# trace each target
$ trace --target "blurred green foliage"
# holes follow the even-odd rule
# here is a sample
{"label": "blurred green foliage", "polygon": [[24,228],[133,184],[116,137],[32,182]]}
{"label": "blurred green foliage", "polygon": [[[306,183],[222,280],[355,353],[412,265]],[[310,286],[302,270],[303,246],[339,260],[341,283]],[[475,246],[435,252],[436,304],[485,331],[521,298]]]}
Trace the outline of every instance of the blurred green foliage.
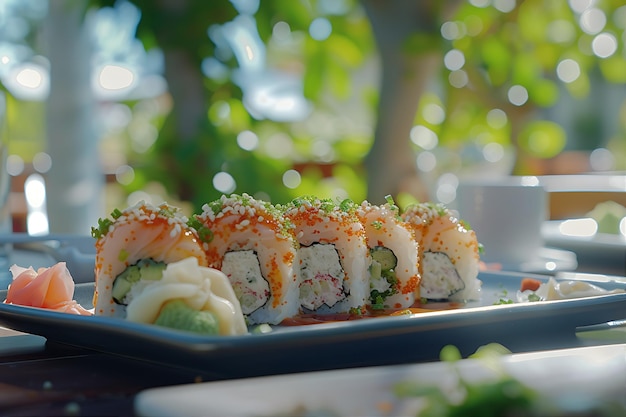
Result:
{"label": "blurred green foliage", "polygon": [[[231,2],[192,2],[190,7],[179,12],[176,7],[171,10],[151,1],[135,0],[134,4],[141,8],[143,16],[137,34],[147,47],[158,46],[167,54],[183,54],[197,64],[198,87],[204,88],[205,118],[198,123],[191,136],[185,137],[173,111],[167,115],[159,132],[159,139],[147,153],[129,153],[129,161],[136,171],[135,180],[125,186],[128,192],[143,189],[153,180],[163,184],[172,196],[192,203],[197,210],[205,202],[219,197],[223,193],[214,187],[212,180],[218,172],[228,173],[237,182],[233,192],[254,194],[274,202],[284,202],[302,194],[332,195],[337,188],[349,190],[353,198],[364,198],[365,190],[359,165],[370,144],[370,135],[343,129],[333,107],[350,98],[353,92],[351,80],[352,73],[375,51],[367,20],[353,2],[346,2],[349,14],[328,16],[333,28],[331,35],[322,42],[312,39],[307,33],[309,25],[319,14],[314,2],[262,1],[255,17],[258,31],[267,48],[267,66],[302,74],[304,96],[316,103],[311,117],[328,124],[323,130],[337,132],[320,138],[320,126],[309,119],[288,123],[253,117],[246,108],[241,90],[233,81],[232,75],[239,65],[233,57],[220,60],[228,69],[228,77],[210,78],[201,73],[202,59],[216,56],[216,47],[208,34],[208,29],[226,23],[235,17],[236,12]],[[272,33],[275,23],[288,21],[294,46],[281,49],[272,42]],[[331,148],[330,174],[318,166],[313,148],[320,140]],[[253,150],[242,149],[237,142],[237,136],[244,131],[254,132],[260,142]],[[282,178],[285,172],[295,168],[301,162],[301,181],[296,188],[285,187]],[[167,81],[173,86],[182,75],[172,71]],[[173,92],[174,107],[186,98]]]}
{"label": "blurred green foliage", "polygon": [[[237,17],[235,7],[228,0],[190,2],[133,0],[143,13],[137,32],[146,49],[161,48],[166,56],[166,74],[173,102],[170,110],[156,114],[150,122],[159,131],[158,139],[148,150],[131,147],[131,131],[116,132],[124,142],[128,163],[135,169],[133,180],[123,185],[126,193],[144,189],[154,182],[162,183],[170,197],[190,202],[197,208],[222,194],[212,183],[217,172],[229,173],[237,184],[233,192],[246,192],[280,203],[302,194],[316,194],[327,198],[342,193],[358,201],[368,192],[362,162],[372,144],[379,81],[356,76],[377,59],[377,43],[365,13],[357,0],[330,1],[261,0],[254,16],[260,37],[266,45],[267,66],[302,77],[303,94],[312,104],[312,113],[303,121],[277,122],[249,113],[241,89],[232,79],[239,65],[233,56],[221,54],[208,31]],[[598,82],[626,84],[626,52],[625,48],[626,8],[621,0],[598,0],[590,6],[602,12],[607,20],[599,32],[584,31],[581,25],[581,13],[572,9],[574,2],[565,0],[519,0],[508,10],[497,7],[511,2],[465,0],[450,20],[436,22],[442,33],[416,33],[407,38],[402,48],[409,54],[440,53],[442,58],[451,51],[459,52],[465,62],[458,68],[441,68],[428,93],[421,97],[414,124],[426,127],[437,136],[437,148],[449,150],[452,162],[442,168],[454,172],[474,161],[463,153],[470,146],[480,150],[492,143],[514,151],[517,158],[514,174],[532,174],[527,159],[551,159],[573,145],[565,127],[547,118],[545,112],[565,99],[581,100],[589,96]],[[604,145],[618,155],[626,155],[626,105],[619,113],[618,131],[583,144],[588,150]],[[617,45],[611,56],[599,58],[592,50],[599,33],[613,36]],[[333,27],[329,36],[321,40],[313,39],[308,32],[312,21],[323,16]],[[201,71],[204,59],[215,57],[225,68],[224,77],[208,77]],[[580,75],[564,83],[557,75],[557,67],[567,59],[576,63]],[[598,136],[598,117],[578,117],[576,131]],[[278,22],[287,22],[292,38],[287,46],[276,41],[273,30]],[[254,132],[259,145],[246,151],[236,141],[243,131]],[[283,175],[294,168],[302,177],[293,189],[284,184]],[[516,104],[509,97],[512,87],[520,87],[528,98]],[[433,104],[444,111],[442,120],[434,120],[426,115]],[[187,99],[190,90],[202,96],[200,104]],[[98,7],[114,6],[114,0],[92,1]],[[146,103],[126,102],[135,114]],[[195,112],[193,125],[183,121],[188,110]],[[626,158],[616,158],[616,169],[626,169]],[[22,123],[25,138],[32,124]],[[416,142],[415,154],[425,150]],[[20,112],[25,119],[29,110],[24,108]],[[24,153],[35,151],[27,146]]]}
{"label": "blurred green foliage", "polygon": [[[421,109],[430,103],[436,103],[445,109],[447,117],[440,125],[430,125],[418,115],[416,123],[423,124],[437,133],[440,145],[459,150],[470,142],[482,146],[492,142],[515,148],[517,161],[513,174],[533,174],[525,163],[526,158],[550,159],[558,155],[569,147],[565,127],[547,120],[541,120],[546,114],[543,110],[559,104],[560,100],[579,100],[588,97],[593,86],[605,82],[619,84],[625,84],[626,52],[624,45],[624,31],[626,27],[626,8],[621,1],[601,1],[590,3],[590,7],[606,17],[606,23],[596,34],[582,29],[583,14],[572,9],[573,1],[525,0],[506,13],[498,10],[491,2],[464,2],[449,24],[455,34],[449,37],[449,42],[443,49],[460,51],[466,61],[461,69],[468,80],[461,89],[449,82],[454,71],[445,70],[441,73],[443,93],[423,97]],[[608,146],[619,156],[626,138],[624,127],[626,121],[622,115],[620,119],[622,128],[614,138],[601,138],[596,125],[593,132],[587,132],[591,141],[586,149]],[[617,44],[617,50],[607,58],[599,58],[592,50],[592,43],[600,33],[613,36]],[[573,60],[577,65],[580,73],[573,81],[563,82],[557,75],[557,67],[565,60]],[[513,104],[507,95],[513,86],[523,87],[528,99],[520,104]],[[495,109],[502,110],[506,116],[506,123],[495,124],[489,122],[489,114]]]}

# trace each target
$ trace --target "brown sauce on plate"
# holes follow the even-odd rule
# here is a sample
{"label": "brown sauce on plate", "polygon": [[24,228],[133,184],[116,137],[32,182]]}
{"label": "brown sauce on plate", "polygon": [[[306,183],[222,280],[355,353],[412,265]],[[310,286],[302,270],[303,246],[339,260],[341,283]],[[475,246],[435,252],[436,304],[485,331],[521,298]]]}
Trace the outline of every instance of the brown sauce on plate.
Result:
{"label": "brown sauce on plate", "polygon": [[411,307],[400,309],[391,309],[373,310],[369,308],[356,313],[332,313],[328,314],[310,313],[305,313],[282,321],[280,325],[287,326],[294,326],[309,325],[325,323],[358,320],[371,318],[417,314],[457,309],[462,307],[464,303],[454,302],[430,302],[425,304],[420,302],[416,302]]}

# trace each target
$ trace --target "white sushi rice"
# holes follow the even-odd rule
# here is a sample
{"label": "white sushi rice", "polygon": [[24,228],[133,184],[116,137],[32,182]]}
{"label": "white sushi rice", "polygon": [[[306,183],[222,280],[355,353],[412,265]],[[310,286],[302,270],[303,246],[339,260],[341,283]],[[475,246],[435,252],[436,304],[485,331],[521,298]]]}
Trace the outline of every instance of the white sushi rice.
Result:
{"label": "white sushi rice", "polygon": [[316,310],[322,306],[332,307],[337,303],[345,299],[346,295],[343,283],[345,276],[345,272],[340,262],[339,255],[334,245],[330,244],[315,244],[307,247],[301,247],[299,251],[300,268],[298,272],[298,276],[300,284],[300,302],[303,307],[309,310]]}
{"label": "white sushi rice", "polygon": [[227,252],[224,256],[222,267],[222,272],[227,276],[240,303],[243,313],[247,315],[251,314],[266,304],[270,296],[270,287],[268,281],[264,278],[262,274],[258,257],[254,251],[250,250],[235,251]]}
{"label": "white sushi rice", "polygon": [[[463,302],[480,299],[482,282],[478,279],[479,265],[479,245],[475,233],[470,229],[452,212],[442,204],[436,203],[421,203],[407,207],[402,214],[402,219],[412,226],[420,243],[422,269],[421,296],[428,299],[446,299]],[[433,255],[438,252],[442,255]]]}
{"label": "white sushi rice", "polygon": [[246,193],[240,195],[232,194],[203,205],[202,213],[194,217],[205,227],[212,231],[212,239],[202,244],[208,255],[209,266],[222,270],[228,277],[236,293],[249,324],[279,324],[286,318],[293,317],[299,312],[298,291],[294,262],[298,245],[294,235],[279,211],[269,203],[254,198]]}
{"label": "white sushi rice", "polygon": [[379,277],[370,279],[370,289],[378,291],[379,293],[383,293],[387,291],[391,288],[391,284],[387,281],[387,279],[381,276]]}
{"label": "white sushi rice", "polygon": [[364,200],[358,208],[357,213],[365,230],[368,246],[371,250],[379,246],[388,249],[396,258],[396,264],[393,268],[393,272],[397,281],[392,288],[391,283],[383,276],[376,277],[373,273],[370,279],[370,302],[378,302],[374,291],[381,295],[387,293],[381,300],[383,305],[392,308],[407,308],[414,304],[419,288],[420,275],[419,268],[419,246],[409,225],[398,218],[398,208],[387,203],[383,205],[373,205]]}
{"label": "white sushi rice", "polygon": [[423,276],[427,278],[422,281],[421,290],[421,296],[428,299],[435,300],[444,300],[448,299],[465,288],[465,284],[459,275],[456,268],[447,255],[441,252],[435,252],[425,251],[422,258],[423,266]]}
{"label": "white sushi rice", "polygon": [[[95,313],[99,315],[122,317],[126,317],[126,306],[114,302],[112,295],[113,282],[130,265],[134,264],[140,260],[149,258],[166,263],[174,262],[192,256],[205,263],[205,254],[197,237],[196,231],[187,226],[188,218],[182,214],[180,209],[165,203],[154,205],[141,201],[123,210],[115,210],[109,219],[100,219],[97,227],[92,228],[92,235],[97,238],[96,245],[96,259],[95,278],[96,286],[94,295]],[[135,294],[128,294],[124,303],[130,302]],[[136,286],[135,292],[140,290],[142,286]]]}
{"label": "white sushi rice", "polygon": [[[365,230],[353,210],[341,207],[329,200],[322,200],[315,198],[302,198],[287,207],[284,214],[293,224],[295,235],[300,245],[296,269],[300,291],[300,305],[306,308],[310,307],[318,313],[343,313],[366,306],[369,293],[369,268],[371,261],[366,241]],[[312,270],[317,268],[320,272],[308,275],[303,280],[302,271],[303,266]],[[311,253],[303,248],[316,246],[320,246]],[[342,274],[330,265],[336,265],[342,269]]]}

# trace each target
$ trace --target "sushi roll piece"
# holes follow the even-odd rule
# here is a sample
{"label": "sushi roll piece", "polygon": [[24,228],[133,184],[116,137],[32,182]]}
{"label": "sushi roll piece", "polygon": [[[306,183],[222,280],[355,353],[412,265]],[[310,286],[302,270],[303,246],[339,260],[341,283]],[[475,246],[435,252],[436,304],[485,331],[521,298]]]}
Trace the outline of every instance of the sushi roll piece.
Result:
{"label": "sushi roll piece", "polygon": [[368,305],[374,309],[407,308],[414,304],[419,295],[421,277],[419,271],[419,247],[412,228],[400,218],[399,208],[390,201],[382,205],[373,205],[365,201],[357,208],[357,214],[365,230],[368,246],[372,259],[370,268],[369,295]]}
{"label": "sushi roll piece", "polygon": [[299,245],[296,271],[298,275],[299,291],[299,304],[305,313],[344,313],[365,308],[369,294],[369,270],[371,259],[366,242],[365,230],[355,213],[355,203],[337,204],[330,200],[313,197],[301,197],[294,200],[284,207],[285,215],[293,224]]}
{"label": "sushi roll piece", "polygon": [[481,281],[477,278],[479,270],[479,245],[475,232],[470,229],[442,204],[428,202],[424,203],[413,204],[405,209],[401,216],[413,229],[420,246],[420,270],[421,276],[420,297],[432,300],[444,300],[463,301],[476,300],[480,298]]}
{"label": "sushi roll piece", "polygon": [[179,209],[165,203],[155,206],[142,201],[122,211],[116,210],[111,214],[111,218],[100,219],[97,227],[92,227],[92,236],[96,238],[95,281],[95,289],[93,302],[95,315],[110,316],[126,318],[126,306],[141,289],[150,282],[161,279],[163,270],[170,263],[193,257],[198,260],[199,265],[207,266],[207,259],[197,232],[186,224],[188,220]]}
{"label": "sushi roll piece", "polygon": [[246,194],[239,195],[231,194],[203,206],[202,213],[195,216],[193,221],[198,223],[200,230],[205,230],[210,236],[204,246],[207,256],[209,266],[221,270],[229,279],[249,324],[258,324],[263,323],[278,324],[286,318],[293,317],[299,313],[298,298],[298,290],[294,262],[298,245],[293,232],[279,211],[268,202],[258,200]]}

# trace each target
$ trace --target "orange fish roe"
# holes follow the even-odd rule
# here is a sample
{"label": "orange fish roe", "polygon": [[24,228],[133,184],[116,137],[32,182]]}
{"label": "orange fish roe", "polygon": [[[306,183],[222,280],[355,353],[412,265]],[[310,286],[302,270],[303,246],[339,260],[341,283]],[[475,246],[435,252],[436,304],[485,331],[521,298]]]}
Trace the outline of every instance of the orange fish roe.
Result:
{"label": "orange fish roe", "polygon": [[401,292],[404,294],[414,293],[414,294],[418,292],[419,288],[419,283],[421,279],[419,276],[412,276],[404,286],[402,287]]}
{"label": "orange fish roe", "polygon": [[327,199],[322,199],[307,196],[292,200],[290,205],[283,207],[285,217],[290,220],[293,224],[305,226],[322,228],[326,230],[333,229],[336,234],[331,239],[326,239],[327,243],[331,243],[336,242],[340,239],[345,239],[349,242],[353,237],[363,241],[365,237],[364,232],[357,216],[353,205],[349,205],[342,207]]}
{"label": "orange fish roe", "polygon": [[321,199],[314,196],[302,196],[281,207],[285,216],[293,225],[296,237],[301,246],[299,250],[299,264],[297,270],[300,281],[300,302],[303,308],[309,311],[346,312],[353,308],[361,308],[366,304],[369,274],[368,269],[371,259],[367,248],[365,231],[356,214],[357,205],[350,200],[346,200],[337,203],[329,199]]}
{"label": "orange fish roe", "polygon": [[408,207],[405,210],[401,215],[402,219],[412,225],[424,224],[429,225],[436,219],[444,216],[450,213],[448,209],[444,205],[430,202],[415,204]]}
{"label": "orange fish roe", "polygon": [[[322,230],[332,231],[332,236],[323,238],[319,241],[326,243],[335,244],[342,240],[349,243],[352,239],[356,239],[360,242],[365,242],[365,232],[354,210],[353,209],[343,210],[329,200],[301,198],[293,201],[292,206],[286,209],[284,213],[285,217],[295,224],[317,229],[312,232],[316,235],[322,234]],[[344,255],[340,253],[340,258],[344,259]],[[302,231],[297,233],[301,235]],[[294,226],[298,230],[298,226]]]}
{"label": "orange fish roe", "polygon": [[[275,258],[271,258],[268,263],[266,267],[270,272],[268,277],[270,284],[272,294],[276,295],[280,295],[282,292],[282,288],[283,284],[280,275],[280,271],[277,263]],[[281,300],[280,296],[274,296],[272,302],[272,306],[275,308],[279,306],[285,300]]]}
{"label": "orange fish roe", "polygon": [[[444,288],[442,284],[450,285],[454,282],[455,293],[447,294],[451,297],[458,297],[465,300],[479,298],[480,282],[477,278],[479,262],[479,244],[474,231],[472,230],[450,210],[442,204],[438,203],[426,202],[412,205],[406,208],[401,216],[404,221],[411,226],[420,244],[420,272],[422,276],[422,293],[426,282],[432,294],[440,295]],[[437,276],[447,276],[446,280],[437,281]],[[428,267],[423,266],[428,262]],[[433,271],[438,268],[438,272]]]}
{"label": "orange fish roe", "polygon": [[[407,307],[413,304],[415,299],[419,297],[419,284],[421,280],[419,268],[419,246],[412,228],[401,219],[398,207],[390,201],[382,205],[374,205],[364,200],[357,210],[357,214],[366,231],[370,251],[377,251],[384,248],[392,253],[396,260],[396,266],[382,274],[391,287],[381,293],[380,284],[371,284],[373,290],[370,298],[372,302],[378,300],[377,306],[381,301],[383,306],[388,305],[396,308]],[[371,280],[376,279],[372,275]],[[383,286],[388,284],[381,282]]]}
{"label": "orange fish roe", "polygon": [[98,228],[92,228],[92,234],[97,240],[96,247],[103,245],[110,233],[119,225],[126,223],[142,222],[149,225],[152,224],[166,223],[171,226],[170,236],[174,236],[187,230],[187,217],[183,215],[179,208],[163,203],[157,206],[152,206],[142,201],[122,211],[116,210],[112,213],[113,220],[100,218]]}
{"label": "orange fish roe", "polygon": [[[205,231],[208,237],[203,244],[210,266],[221,270],[226,273],[238,296],[245,314],[250,322],[273,322],[293,306],[285,306],[291,298],[296,297],[297,285],[293,265],[298,245],[290,223],[283,217],[281,211],[268,202],[258,200],[247,194],[231,194],[204,205],[200,214],[194,216],[193,220]],[[244,265],[240,264],[243,255],[249,261]],[[252,265],[250,259],[258,259],[258,265]],[[297,300],[292,302],[297,310]]]}
{"label": "orange fish roe", "polygon": [[96,314],[124,316],[125,308],[112,300],[112,283],[126,268],[142,259],[153,259],[154,261],[168,263],[178,261],[188,257],[195,257],[201,266],[207,266],[207,261],[196,230],[187,226],[188,218],[176,207],[164,203],[155,206],[142,201],[123,210],[114,210],[110,218],[100,219],[97,227],[93,227],[91,232],[96,241],[95,277],[96,283],[93,300]]}

